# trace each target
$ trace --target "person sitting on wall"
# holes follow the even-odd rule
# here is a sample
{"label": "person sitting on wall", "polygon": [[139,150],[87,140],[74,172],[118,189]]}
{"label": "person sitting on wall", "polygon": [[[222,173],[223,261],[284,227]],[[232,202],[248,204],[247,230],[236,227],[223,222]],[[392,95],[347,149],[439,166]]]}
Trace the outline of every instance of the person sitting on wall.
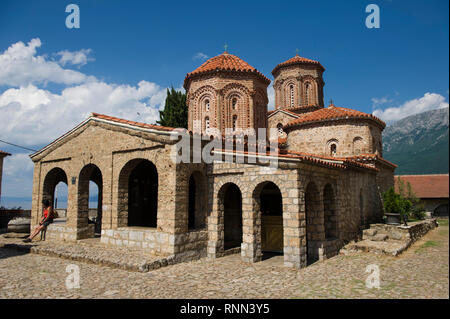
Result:
{"label": "person sitting on wall", "polygon": [[43,217],[39,223],[39,224],[29,237],[23,240],[23,242],[31,242],[33,238],[37,235],[44,229],[53,222],[53,219],[55,215],[54,210],[50,203],[51,202],[47,199],[46,199],[42,201],[42,202],[44,209],[43,213]]}

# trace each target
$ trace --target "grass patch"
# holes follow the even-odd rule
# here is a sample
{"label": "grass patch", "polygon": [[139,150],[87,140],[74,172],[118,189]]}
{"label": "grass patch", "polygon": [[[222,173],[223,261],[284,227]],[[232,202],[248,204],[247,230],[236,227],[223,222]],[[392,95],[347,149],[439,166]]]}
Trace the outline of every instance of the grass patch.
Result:
{"label": "grass patch", "polygon": [[431,247],[435,247],[440,246],[440,243],[432,240],[428,240],[430,241],[427,241],[423,244],[417,249],[416,248],[415,253],[420,253],[424,252],[425,249]]}
{"label": "grass patch", "polygon": [[439,235],[446,236],[450,235],[449,234],[449,230],[447,229],[443,229],[439,230]]}
{"label": "grass patch", "polygon": [[437,221],[439,226],[449,226],[449,219],[438,219]]}
{"label": "grass patch", "polygon": [[439,243],[435,241],[430,240],[421,245],[421,249],[422,248],[432,247],[439,246]]}

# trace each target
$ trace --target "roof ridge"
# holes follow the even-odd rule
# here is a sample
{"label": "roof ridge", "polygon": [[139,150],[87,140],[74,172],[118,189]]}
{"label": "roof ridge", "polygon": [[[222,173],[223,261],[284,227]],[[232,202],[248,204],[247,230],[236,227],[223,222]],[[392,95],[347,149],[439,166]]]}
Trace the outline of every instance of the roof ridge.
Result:
{"label": "roof ridge", "polygon": [[191,77],[212,72],[223,71],[230,71],[248,73],[252,73],[263,79],[265,82],[270,83],[271,81],[259,71],[254,67],[236,55],[224,52],[207,60],[193,71],[188,73],[187,74],[184,81],[184,87],[186,88],[188,82]]}
{"label": "roof ridge", "polygon": [[313,64],[318,65],[324,72],[325,68],[319,63],[321,62],[314,60],[308,58],[302,57],[297,54],[293,57],[283,62],[282,62],[275,66],[271,73],[273,74],[279,69],[283,67],[292,65],[304,63],[309,64]]}
{"label": "roof ridge", "polygon": [[327,121],[336,120],[344,118],[363,118],[372,120],[376,122],[384,128],[386,126],[385,122],[380,119],[372,114],[367,113],[357,110],[344,107],[334,106],[333,107],[323,108],[304,114],[301,118],[294,120],[285,125],[286,127],[312,123],[315,122]]}

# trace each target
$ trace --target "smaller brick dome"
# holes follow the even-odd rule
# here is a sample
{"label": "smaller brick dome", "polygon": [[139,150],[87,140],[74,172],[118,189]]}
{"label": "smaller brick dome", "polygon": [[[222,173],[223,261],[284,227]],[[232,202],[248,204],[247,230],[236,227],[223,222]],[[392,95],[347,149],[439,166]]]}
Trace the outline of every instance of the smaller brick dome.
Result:
{"label": "smaller brick dome", "polygon": [[184,87],[186,88],[188,83],[190,79],[196,76],[210,73],[221,72],[230,72],[247,73],[254,74],[268,84],[271,81],[256,69],[240,58],[234,55],[225,52],[210,59],[205,62],[199,67],[193,71],[187,74],[184,81]]}
{"label": "smaller brick dome", "polygon": [[323,71],[326,69],[317,61],[302,57],[297,54],[297,55],[290,59],[277,65],[272,71],[273,76],[280,69],[288,66],[295,65],[310,64],[317,65]]}

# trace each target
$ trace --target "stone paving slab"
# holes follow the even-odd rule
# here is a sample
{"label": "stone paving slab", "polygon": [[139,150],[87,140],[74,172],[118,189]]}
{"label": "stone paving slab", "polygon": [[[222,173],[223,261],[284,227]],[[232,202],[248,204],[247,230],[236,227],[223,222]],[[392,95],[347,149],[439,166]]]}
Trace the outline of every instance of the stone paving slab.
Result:
{"label": "stone paving slab", "polygon": [[[212,260],[205,258],[185,263],[181,263],[147,272],[134,272],[64,259],[0,248],[0,298],[103,298],[171,298],[175,299],[206,298],[350,298],[362,299],[391,298],[397,299],[414,298],[449,298],[449,243],[448,226],[443,226],[431,231],[398,257],[363,253],[353,253],[346,255],[339,255],[299,270],[283,267],[283,256],[278,256],[252,264],[242,262],[239,255],[232,255]],[[66,267],[72,263],[80,267],[80,289],[68,289],[65,284],[67,276]],[[379,266],[380,288],[367,288],[365,283],[369,275],[366,271],[368,265]]]}
{"label": "stone paving slab", "polygon": [[118,247],[110,247],[103,244],[97,239],[80,240],[74,243],[47,241],[34,241],[31,243],[23,243],[20,235],[8,233],[0,236],[0,247],[17,250],[23,252],[63,258],[75,261],[78,261],[132,271],[145,272],[176,263],[178,261],[172,256],[155,256],[138,249],[134,249]]}
{"label": "stone paving slab", "polygon": [[365,240],[349,244],[342,249],[341,249],[340,253],[345,255],[351,252],[358,252],[356,251],[362,252],[380,254],[384,254],[388,255],[397,256],[409,247],[409,243],[407,243],[400,241],[381,241]]}

